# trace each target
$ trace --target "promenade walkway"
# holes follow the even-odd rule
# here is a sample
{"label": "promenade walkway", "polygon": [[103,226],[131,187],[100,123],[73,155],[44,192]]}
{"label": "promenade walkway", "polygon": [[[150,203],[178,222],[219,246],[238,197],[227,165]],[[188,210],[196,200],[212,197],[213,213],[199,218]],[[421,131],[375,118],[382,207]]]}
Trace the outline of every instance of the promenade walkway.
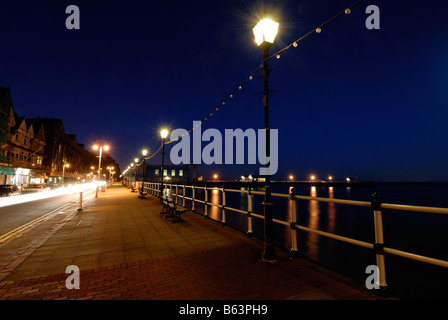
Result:
{"label": "promenade walkway", "polygon": [[[172,224],[160,215],[161,206],[158,200],[149,196],[145,199],[139,199],[137,194],[117,184],[84,203],[82,211],[76,211],[77,206],[44,222],[23,234],[0,245],[0,292],[0,300],[14,299],[81,299],[104,300],[116,299],[123,300],[133,299],[170,300],[328,300],[373,300],[382,298],[369,292],[362,286],[317,266],[302,258],[290,260],[286,252],[276,250],[280,260],[275,264],[269,265],[259,262],[257,258],[263,250],[263,242],[190,212],[183,215],[184,222]],[[66,280],[69,274],[65,272],[68,265],[76,265],[80,270],[80,289],[66,289]]]}

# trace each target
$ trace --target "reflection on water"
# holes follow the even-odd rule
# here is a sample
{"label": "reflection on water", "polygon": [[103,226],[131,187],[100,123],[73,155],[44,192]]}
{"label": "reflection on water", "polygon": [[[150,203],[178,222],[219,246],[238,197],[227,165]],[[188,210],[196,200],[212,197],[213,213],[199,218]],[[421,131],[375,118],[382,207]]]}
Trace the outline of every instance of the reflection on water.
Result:
{"label": "reflection on water", "polygon": [[[334,233],[335,231],[336,210],[336,204],[334,203],[328,203],[328,230],[330,233]],[[328,197],[334,199],[334,194],[333,187],[329,187],[329,192]]]}
{"label": "reflection on water", "polygon": [[[214,206],[209,206],[208,209],[208,214],[211,219],[217,220],[221,220],[220,216],[221,212],[221,208]],[[211,199],[208,201],[214,204],[221,205],[221,191],[217,190],[218,189],[215,189],[211,190]]]}
{"label": "reflection on water", "polygon": [[[326,203],[315,200],[311,200],[307,202],[307,206],[305,211],[298,211],[296,205],[296,213],[299,223],[313,229],[335,233],[336,215],[336,203]],[[334,241],[328,239],[317,234],[306,232],[305,237],[300,239],[304,243],[298,243],[298,248],[306,248],[306,255],[313,259],[318,259],[323,253],[322,249],[324,246],[325,250],[332,250]],[[291,201],[288,200],[286,221],[291,221],[292,214]],[[333,187],[328,187],[328,189],[320,189],[321,191],[328,190],[328,194],[322,195],[323,197],[334,198],[334,191]],[[312,197],[318,197],[317,188],[313,186],[310,188],[309,195]],[[287,234],[290,230],[286,229],[285,230],[284,238],[290,240]],[[285,241],[284,245],[289,246],[290,244]]]}
{"label": "reflection on water", "polygon": [[[315,229],[319,229],[319,202],[315,200],[310,200],[308,206],[308,212],[309,216],[308,227]],[[308,254],[314,258],[318,256],[319,248],[320,236],[314,233],[309,233],[307,239]],[[314,197],[318,196],[317,195],[316,187],[312,186],[310,190],[310,196]]]}

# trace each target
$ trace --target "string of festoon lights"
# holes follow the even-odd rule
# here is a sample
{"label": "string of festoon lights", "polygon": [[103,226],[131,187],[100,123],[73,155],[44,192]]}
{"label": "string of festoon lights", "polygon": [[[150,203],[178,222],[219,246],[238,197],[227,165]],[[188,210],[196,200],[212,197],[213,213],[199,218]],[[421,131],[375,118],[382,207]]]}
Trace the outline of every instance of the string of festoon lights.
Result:
{"label": "string of festoon lights", "polygon": [[[282,49],[270,56],[264,60],[269,60],[274,58],[279,59],[281,54],[292,47],[297,48],[299,43],[308,37],[313,34],[319,34],[322,32],[322,28],[337,18],[345,14],[346,15],[350,14],[352,9],[364,0],[360,0],[355,3],[351,5],[330,19],[326,21],[317,27],[314,28],[310,31],[301,37],[291,43]],[[254,76],[259,70],[263,68],[264,59],[261,64],[242,82],[219,104],[199,122],[201,125],[212,117],[226,104],[228,100],[233,99],[238,92],[242,90],[246,83],[252,80]],[[189,134],[198,127],[199,123],[183,134],[171,140],[165,142],[165,144],[169,144],[177,141],[183,137],[184,135]],[[162,144],[152,155],[143,159],[147,160],[153,157],[162,149]],[[142,162],[137,165],[138,166],[142,164],[143,160]]]}

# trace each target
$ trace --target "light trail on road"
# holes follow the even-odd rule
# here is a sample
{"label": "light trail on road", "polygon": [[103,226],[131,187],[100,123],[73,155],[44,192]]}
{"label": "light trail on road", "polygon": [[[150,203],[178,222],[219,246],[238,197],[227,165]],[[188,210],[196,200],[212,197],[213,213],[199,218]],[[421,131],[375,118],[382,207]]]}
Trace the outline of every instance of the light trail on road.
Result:
{"label": "light trail on road", "polygon": [[34,201],[69,194],[83,192],[88,190],[92,190],[105,184],[104,182],[100,183],[90,183],[68,186],[59,188],[55,190],[40,192],[33,193],[31,194],[19,195],[3,198],[0,199],[0,208],[3,207]]}

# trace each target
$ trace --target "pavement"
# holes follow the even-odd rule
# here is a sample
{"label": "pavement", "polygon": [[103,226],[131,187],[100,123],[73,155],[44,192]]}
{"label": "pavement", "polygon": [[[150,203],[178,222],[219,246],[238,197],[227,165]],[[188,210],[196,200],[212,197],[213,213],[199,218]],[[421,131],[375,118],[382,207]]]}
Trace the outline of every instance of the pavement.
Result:
{"label": "pavement", "polygon": [[[274,264],[261,263],[258,258],[263,250],[263,242],[257,239],[194,213],[188,212],[182,215],[184,222],[172,223],[160,214],[162,208],[159,200],[151,196],[141,199],[133,192],[118,183],[95,196],[86,195],[82,210],[77,210],[79,205],[75,203],[6,241],[0,245],[0,300],[257,300],[385,300],[381,296],[371,293],[362,285],[323,268],[301,257],[290,259],[287,251],[276,248],[278,262]],[[79,268],[79,289],[67,287],[66,282],[75,283],[72,272],[65,269],[73,264]]]}

